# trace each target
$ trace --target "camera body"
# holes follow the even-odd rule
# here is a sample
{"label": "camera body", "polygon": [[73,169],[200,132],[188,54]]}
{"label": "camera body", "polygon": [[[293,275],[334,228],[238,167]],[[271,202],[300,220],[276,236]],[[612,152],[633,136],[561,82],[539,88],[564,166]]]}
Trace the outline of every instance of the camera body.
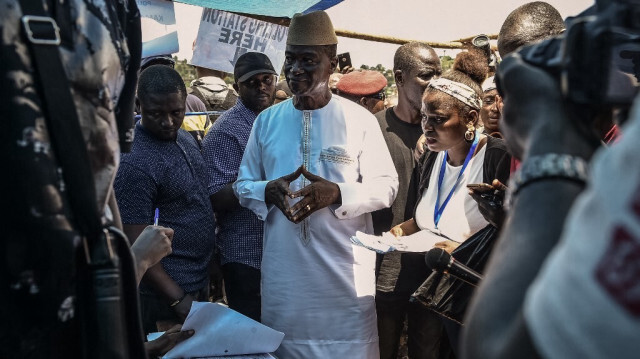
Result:
{"label": "camera body", "polygon": [[595,107],[626,106],[630,105],[635,97],[640,79],[640,0],[597,0],[594,6],[575,18],[571,19],[566,32],[560,35],[520,49],[519,53],[523,60],[552,74],[559,80],[564,97],[572,103]]}
{"label": "camera body", "polygon": [[482,52],[485,57],[492,72],[495,72],[495,68],[498,62],[496,55],[492,52],[490,44],[490,37],[484,34],[479,34],[481,35],[476,36],[471,40],[471,44],[477,49]]}

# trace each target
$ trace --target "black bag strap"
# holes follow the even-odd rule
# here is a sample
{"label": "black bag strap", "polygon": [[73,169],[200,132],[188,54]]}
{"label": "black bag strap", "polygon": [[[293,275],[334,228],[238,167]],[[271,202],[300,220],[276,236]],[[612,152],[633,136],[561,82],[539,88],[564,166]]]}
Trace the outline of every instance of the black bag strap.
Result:
{"label": "black bag strap", "polygon": [[78,263],[78,311],[81,317],[83,356],[88,358],[107,359],[146,358],[146,353],[143,345],[137,298],[137,286],[133,277],[134,269],[131,254],[124,235],[113,229],[105,229],[102,224],[100,212],[96,199],[96,190],[89,157],[64,66],[60,58],[59,47],[62,41],[59,28],[54,18],[66,18],[70,0],[57,0],[53,11],[66,11],[52,16],[45,11],[42,0],[20,0],[23,15],[21,22],[34,65],[36,84],[43,100],[43,112],[54,152],[61,168],[74,223],[85,240],[83,258]]}
{"label": "black bag strap", "polygon": [[54,151],[61,168],[75,223],[82,234],[90,241],[102,235],[102,225],[96,198],[95,186],[86,147],[74,103],[71,95],[69,82],[61,60],[58,47],[61,42],[60,31],[55,20],[46,13],[41,0],[20,0],[23,15],[22,24],[32,56],[31,56],[39,83],[46,111],[44,115]]}

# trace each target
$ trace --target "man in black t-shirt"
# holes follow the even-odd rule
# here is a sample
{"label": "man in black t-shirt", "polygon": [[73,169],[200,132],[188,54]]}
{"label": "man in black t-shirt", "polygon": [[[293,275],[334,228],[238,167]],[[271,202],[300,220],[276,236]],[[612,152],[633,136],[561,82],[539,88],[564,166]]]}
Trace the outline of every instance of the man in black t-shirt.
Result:
{"label": "man in black t-shirt", "polygon": [[[413,217],[413,212],[417,199],[418,171],[414,171],[416,164],[413,153],[417,142],[422,133],[421,124],[421,115],[422,95],[432,78],[439,76],[442,70],[439,58],[433,49],[425,44],[413,42],[401,46],[396,52],[394,58],[394,74],[398,90],[398,105],[375,114],[379,123],[399,177],[398,194],[392,206],[372,213],[374,232],[379,235],[392,227]],[[402,254],[394,252],[378,256],[376,305],[377,309],[381,359],[396,359],[405,318],[408,317],[408,349],[410,358],[438,358],[440,354],[440,340],[443,334],[442,326],[436,315],[420,304],[409,302],[409,298],[427,276],[429,271],[425,264],[423,254],[413,253]]]}

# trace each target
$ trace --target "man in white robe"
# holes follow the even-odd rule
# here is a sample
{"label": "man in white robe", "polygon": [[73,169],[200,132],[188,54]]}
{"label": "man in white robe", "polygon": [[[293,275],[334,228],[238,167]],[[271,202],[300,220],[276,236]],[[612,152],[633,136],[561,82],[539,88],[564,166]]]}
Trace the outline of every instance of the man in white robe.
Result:
{"label": "man in white robe", "polygon": [[256,119],[243,158],[234,190],[242,205],[252,210],[265,222],[264,245],[262,268],[262,322],[285,333],[284,341],[276,353],[279,358],[379,358],[374,297],[375,289],[375,253],[353,246],[348,238],[358,231],[373,233],[370,212],[389,206],[395,198],[398,184],[397,175],[376,119],[363,108],[348,100],[332,95],[328,87],[328,78],[337,66],[336,50],[337,38],[325,12],[313,12],[306,15],[297,15],[292,19],[286,48],[285,74],[294,97],[265,110]]}

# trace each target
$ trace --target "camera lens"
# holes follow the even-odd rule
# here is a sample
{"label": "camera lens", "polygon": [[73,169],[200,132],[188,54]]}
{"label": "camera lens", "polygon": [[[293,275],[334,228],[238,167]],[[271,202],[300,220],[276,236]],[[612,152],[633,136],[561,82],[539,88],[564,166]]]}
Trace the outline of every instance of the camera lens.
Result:
{"label": "camera lens", "polygon": [[478,35],[472,39],[472,44],[477,47],[482,48],[488,45],[489,45],[489,40],[488,36],[484,35]]}

